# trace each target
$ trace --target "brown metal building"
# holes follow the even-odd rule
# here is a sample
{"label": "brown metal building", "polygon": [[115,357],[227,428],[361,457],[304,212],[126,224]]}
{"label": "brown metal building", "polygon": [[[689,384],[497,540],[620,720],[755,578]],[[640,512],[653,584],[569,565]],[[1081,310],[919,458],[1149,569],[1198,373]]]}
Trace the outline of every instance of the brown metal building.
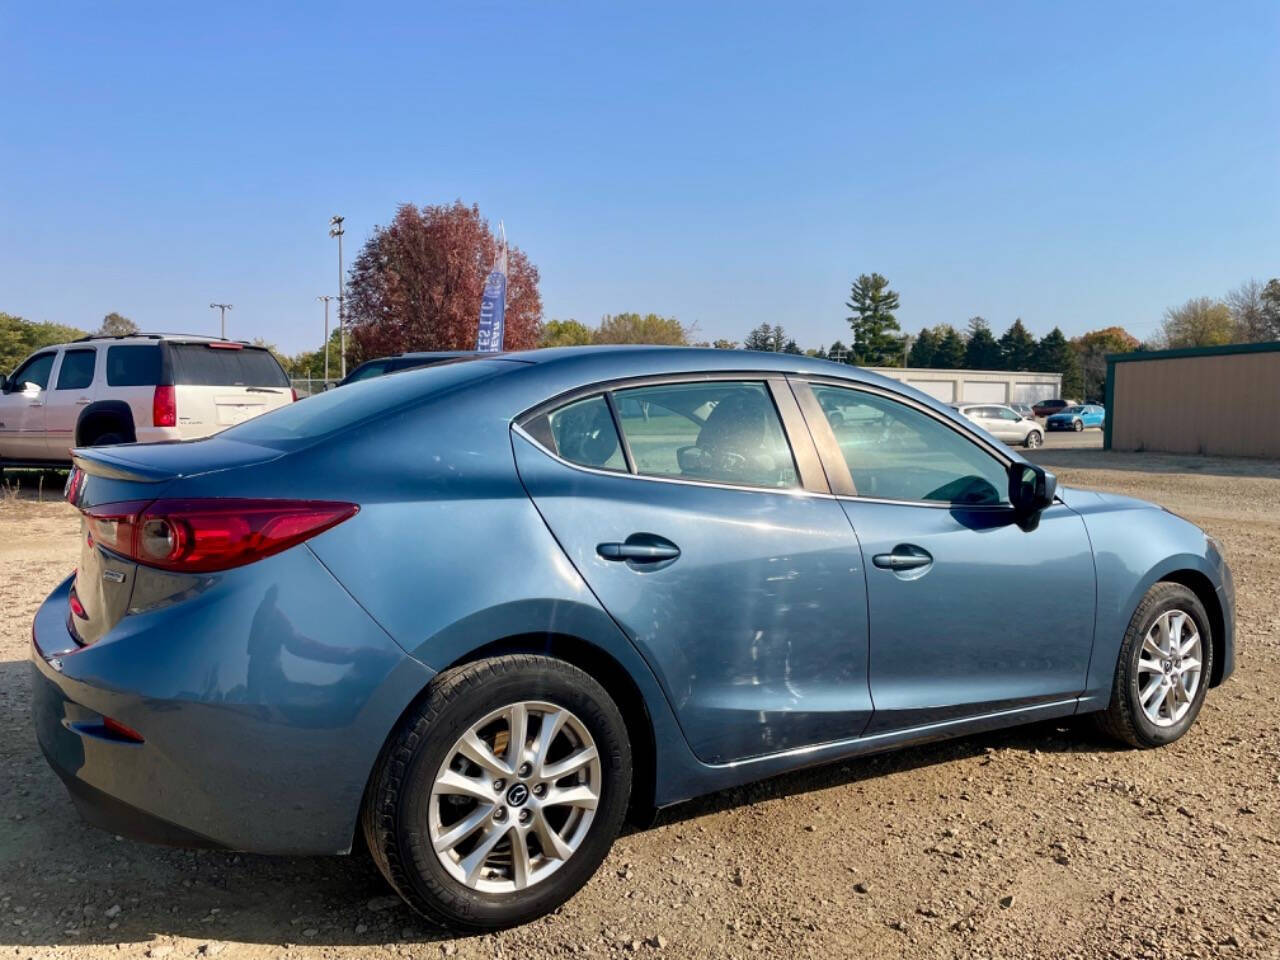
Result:
{"label": "brown metal building", "polygon": [[1280,458],[1280,341],[1264,343],[1119,354],[1107,357],[1105,447],[1117,450]]}

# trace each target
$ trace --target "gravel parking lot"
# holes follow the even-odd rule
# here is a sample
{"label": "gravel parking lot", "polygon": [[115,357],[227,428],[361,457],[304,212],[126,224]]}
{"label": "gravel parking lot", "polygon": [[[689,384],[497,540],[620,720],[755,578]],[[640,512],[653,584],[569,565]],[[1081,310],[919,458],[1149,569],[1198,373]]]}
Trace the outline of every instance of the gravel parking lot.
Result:
{"label": "gravel parking lot", "polygon": [[[30,621],[39,601],[76,563],[76,520],[64,503],[39,503],[29,494],[0,497],[0,895],[0,957],[95,957],[536,957],[574,954],[671,957],[1097,957],[1280,956],[1280,463],[1103,453],[1096,430],[1081,435],[1053,434],[1035,457],[1068,483],[1151,498],[1206,527],[1225,543],[1239,590],[1237,677],[1211,694],[1193,732],[1173,747],[1143,753],[1115,747],[1082,723],[1046,724],[821,768],[696,801],[663,814],[657,826],[625,835],[589,886],[554,916],[503,934],[453,940],[428,929],[389,892],[366,858],[271,858],[171,850],[124,841],[84,825],[41,757],[30,726],[28,656]],[[1036,615],[1033,596],[1018,598],[1009,622]]]}

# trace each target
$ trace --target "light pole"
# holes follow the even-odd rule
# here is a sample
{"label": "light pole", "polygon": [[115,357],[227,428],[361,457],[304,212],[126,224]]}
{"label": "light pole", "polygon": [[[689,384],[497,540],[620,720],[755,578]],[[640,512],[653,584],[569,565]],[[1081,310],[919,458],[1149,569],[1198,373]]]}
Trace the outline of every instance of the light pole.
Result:
{"label": "light pole", "polygon": [[[341,367],[343,379],[346,375],[345,344],[345,287],[343,267],[342,238],[345,232],[343,228],[344,216],[334,215],[330,221],[329,236],[338,238],[338,273],[339,281],[338,304],[338,318],[340,333]],[[326,342],[326,358],[327,356],[327,340]]]}
{"label": "light pole", "polygon": [[316,297],[316,301],[324,301],[324,379],[326,386],[329,380],[329,302],[336,298],[331,295],[322,295]]}
{"label": "light pole", "polygon": [[209,303],[211,309],[216,308],[220,310],[221,322],[221,338],[225,340],[225,314],[227,310],[232,309],[233,304],[225,303]]}

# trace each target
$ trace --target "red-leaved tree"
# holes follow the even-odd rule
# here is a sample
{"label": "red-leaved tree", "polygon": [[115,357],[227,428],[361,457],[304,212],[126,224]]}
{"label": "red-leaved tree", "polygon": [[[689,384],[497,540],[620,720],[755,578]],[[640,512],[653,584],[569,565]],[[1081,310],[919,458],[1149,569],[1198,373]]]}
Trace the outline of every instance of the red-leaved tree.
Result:
{"label": "red-leaved tree", "polygon": [[[400,206],[389,226],[376,228],[351,266],[346,318],[351,336],[348,359],[352,362],[408,351],[474,349],[485,278],[493,267],[500,245],[476,206],[456,201],[451,205]],[[542,316],[538,271],[519,248],[509,247],[504,346],[509,351],[536,347]]]}

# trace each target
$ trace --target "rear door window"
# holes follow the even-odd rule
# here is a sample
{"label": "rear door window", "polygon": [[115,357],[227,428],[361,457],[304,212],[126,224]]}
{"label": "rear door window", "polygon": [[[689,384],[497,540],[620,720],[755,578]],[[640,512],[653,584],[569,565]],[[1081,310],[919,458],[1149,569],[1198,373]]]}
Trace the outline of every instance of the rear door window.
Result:
{"label": "rear door window", "polygon": [[107,351],[107,384],[114,387],[155,386],[161,382],[162,359],[159,345],[144,344],[142,345],[118,345],[109,347]]}
{"label": "rear door window", "polygon": [[622,430],[639,474],[739,485],[786,488],[799,484],[794,460],[777,411],[764,382],[706,381],[695,383],[666,384],[621,390],[614,394]]}
{"label": "rear door window", "polygon": [[563,458],[580,465],[610,470],[626,471],[627,467],[613,418],[604,397],[598,395],[571,403],[550,413],[547,418],[556,451]]}
{"label": "rear door window", "polygon": [[279,364],[268,350],[249,347],[238,348],[214,347],[204,344],[172,343],[168,345],[173,374],[173,382],[178,385],[287,388],[290,383]]}
{"label": "rear door window", "polygon": [[93,382],[97,353],[92,349],[84,350],[69,350],[64,353],[55,389],[62,390],[76,390],[88,388]]}

